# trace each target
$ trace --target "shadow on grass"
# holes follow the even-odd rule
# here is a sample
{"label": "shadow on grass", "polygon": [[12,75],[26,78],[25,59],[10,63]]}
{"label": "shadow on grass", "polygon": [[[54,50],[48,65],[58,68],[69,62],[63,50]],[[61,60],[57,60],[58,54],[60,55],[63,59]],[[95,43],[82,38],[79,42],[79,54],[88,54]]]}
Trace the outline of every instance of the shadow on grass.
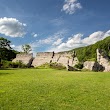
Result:
{"label": "shadow on grass", "polygon": [[0,70],[13,70],[10,68],[0,68]]}
{"label": "shadow on grass", "polygon": [[16,70],[23,69],[27,69],[25,68],[0,68],[0,70]]}
{"label": "shadow on grass", "polygon": [[14,74],[12,73],[0,73],[0,77],[1,75],[5,75]]}

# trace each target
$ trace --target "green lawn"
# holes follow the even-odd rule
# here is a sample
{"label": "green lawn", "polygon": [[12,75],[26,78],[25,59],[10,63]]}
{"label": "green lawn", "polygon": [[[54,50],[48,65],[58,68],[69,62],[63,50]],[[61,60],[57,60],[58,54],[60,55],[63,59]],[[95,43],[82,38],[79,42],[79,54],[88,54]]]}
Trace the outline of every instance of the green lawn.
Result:
{"label": "green lawn", "polygon": [[92,72],[71,72],[59,70],[45,69],[16,69],[14,70],[0,70],[0,110],[110,110],[110,73]]}

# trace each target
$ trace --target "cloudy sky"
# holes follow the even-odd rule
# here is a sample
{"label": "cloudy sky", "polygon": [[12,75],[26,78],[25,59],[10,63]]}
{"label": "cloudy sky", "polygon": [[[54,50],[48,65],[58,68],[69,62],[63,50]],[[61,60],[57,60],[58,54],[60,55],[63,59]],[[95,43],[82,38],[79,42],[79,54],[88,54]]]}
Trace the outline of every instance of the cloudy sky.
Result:
{"label": "cloudy sky", "polygon": [[0,0],[0,36],[4,37],[12,41],[11,45],[14,49],[19,50],[21,50],[21,46],[25,44],[29,44],[32,48],[34,53],[44,51],[57,51],[55,52],[69,50],[75,48],[92,44],[96,42],[105,38],[110,35],[110,8],[109,3],[110,5],[110,0],[8,0],[10,1],[4,0]]}

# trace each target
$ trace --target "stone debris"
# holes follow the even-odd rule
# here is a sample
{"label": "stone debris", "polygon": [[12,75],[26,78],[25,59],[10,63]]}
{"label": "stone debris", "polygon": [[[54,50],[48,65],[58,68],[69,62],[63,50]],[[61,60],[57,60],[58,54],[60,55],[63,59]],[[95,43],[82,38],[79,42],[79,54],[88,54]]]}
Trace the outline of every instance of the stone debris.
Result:
{"label": "stone debris", "polygon": [[68,64],[67,69],[69,71],[78,71],[78,69],[77,69],[72,66],[69,66]]}

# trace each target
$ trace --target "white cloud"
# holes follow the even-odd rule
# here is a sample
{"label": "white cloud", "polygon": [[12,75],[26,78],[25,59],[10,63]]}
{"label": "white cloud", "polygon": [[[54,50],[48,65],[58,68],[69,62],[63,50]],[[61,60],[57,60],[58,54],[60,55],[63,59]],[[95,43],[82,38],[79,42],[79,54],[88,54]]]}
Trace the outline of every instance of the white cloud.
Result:
{"label": "white cloud", "polygon": [[11,46],[13,49],[21,52],[22,50],[22,45],[16,45],[18,46],[15,45],[11,45]]}
{"label": "white cloud", "polygon": [[48,51],[55,51],[56,52],[65,51],[76,48],[89,45],[96,43],[98,41],[102,40],[107,37],[110,36],[110,30],[106,32],[99,31],[95,32],[90,35],[89,36],[89,37],[82,38],[83,36],[83,34],[79,34],[81,33],[71,36],[73,37],[67,38],[69,39],[65,42],[63,42],[59,45],[55,47],[51,47]]}
{"label": "white cloud", "polygon": [[34,49],[42,46],[51,44],[53,42],[54,38],[50,37],[47,38],[34,41],[29,44],[32,48],[32,50],[36,50]]}
{"label": "white cloud", "polygon": [[58,38],[59,39],[52,44],[56,46],[62,43],[63,38]]}
{"label": "white cloud", "polygon": [[81,33],[75,35],[71,38],[69,38],[66,44],[67,46],[71,48],[71,46],[72,48],[74,44],[81,44],[81,38],[83,35],[84,34],[79,34]]}
{"label": "white cloud", "polygon": [[56,44],[57,41],[57,44],[60,43],[64,36],[67,32],[69,30],[64,30],[66,29],[59,31],[55,33],[54,34],[47,37],[48,38],[38,40],[36,44],[40,45],[44,44],[42,45],[46,44],[48,45],[52,44],[52,45]]}
{"label": "white cloud", "polygon": [[11,48],[15,48],[15,45],[11,45],[10,44]]}
{"label": "white cloud", "polygon": [[0,33],[6,35],[4,36],[17,37],[23,37],[26,33],[24,31],[24,26],[25,28],[26,24],[20,22],[15,18],[11,18],[3,17],[5,18],[0,18]]}
{"label": "white cloud", "polygon": [[105,37],[110,36],[110,30],[109,30],[104,34],[104,38],[107,38]]}
{"label": "white cloud", "polygon": [[37,34],[33,32],[31,35],[36,38],[37,36],[38,38],[38,34]]}
{"label": "white cloud", "polygon": [[64,3],[63,7],[61,11],[64,11],[69,14],[74,14],[75,13],[77,9],[81,9],[82,7],[80,3],[78,2],[76,1],[78,0],[65,0],[65,5]]}
{"label": "white cloud", "polygon": [[33,37],[37,37],[39,35],[35,34],[34,33]]}
{"label": "white cloud", "polygon": [[[98,31],[93,33],[87,37],[84,38],[84,35],[80,33],[75,35],[72,35],[72,37],[69,37],[67,41],[63,42],[63,39],[66,32],[66,30],[62,30],[62,31],[57,32],[45,39],[39,40],[35,42],[29,44],[32,48],[32,53],[33,51],[35,55],[36,51],[35,53],[36,47],[39,48],[37,47],[45,46],[49,45],[49,47],[47,51],[52,51],[50,52],[54,51],[56,52],[65,51],[76,48],[85,46],[93,44],[97,42],[98,41],[102,40],[107,37],[110,36],[110,30],[106,31],[108,32]],[[10,46],[16,50],[21,51],[22,51],[22,45],[14,46],[16,45],[12,45]]]}
{"label": "white cloud", "polygon": [[92,33],[90,36],[83,39],[82,42],[86,44],[87,45],[96,43],[96,42],[105,38],[105,34],[107,34],[101,31],[97,31],[97,32]]}
{"label": "white cloud", "polygon": [[37,41],[39,42],[37,43],[41,45],[42,44],[51,44],[54,40],[56,38],[52,37],[54,38],[50,37],[48,38]]}
{"label": "white cloud", "polygon": [[52,35],[51,35],[44,39],[37,40],[29,44],[32,48],[32,49],[35,53],[36,48],[39,48],[43,46],[47,47],[48,45],[48,47],[52,45],[56,46],[60,44],[61,43],[62,43],[63,38],[66,33],[69,31],[65,29],[62,30],[57,32]]}

